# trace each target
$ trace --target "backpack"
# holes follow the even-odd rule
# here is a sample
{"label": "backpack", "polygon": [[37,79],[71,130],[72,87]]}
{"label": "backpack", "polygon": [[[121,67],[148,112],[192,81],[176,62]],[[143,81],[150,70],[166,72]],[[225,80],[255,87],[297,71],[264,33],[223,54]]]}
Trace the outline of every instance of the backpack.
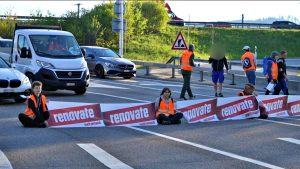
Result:
{"label": "backpack", "polygon": [[248,68],[252,66],[251,63],[250,59],[247,57],[242,61],[243,68]]}
{"label": "backpack", "polygon": [[265,56],[263,59],[263,74],[266,75],[267,73],[267,64],[270,59],[272,59],[268,56]]}

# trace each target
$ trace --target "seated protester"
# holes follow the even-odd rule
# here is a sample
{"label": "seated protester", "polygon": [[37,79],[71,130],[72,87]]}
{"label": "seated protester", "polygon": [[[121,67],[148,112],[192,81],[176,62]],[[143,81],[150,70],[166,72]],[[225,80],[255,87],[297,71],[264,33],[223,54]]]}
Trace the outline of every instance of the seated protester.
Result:
{"label": "seated protester", "polygon": [[42,83],[38,81],[34,81],[32,84],[32,90],[33,94],[30,95],[27,101],[28,106],[27,107],[24,113],[20,113],[19,116],[19,121],[22,123],[24,127],[37,127],[44,128],[48,125],[46,120],[50,119],[49,118],[49,112],[47,111],[48,109],[46,103],[46,98],[45,96],[41,94],[42,88]]}
{"label": "seated protester", "polygon": [[[254,85],[249,83],[250,84],[246,84],[245,87],[245,89],[237,94],[239,96],[247,96],[252,95],[257,96],[256,92],[255,91],[255,87]],[[260,101],[258,100],[259,107],[260,111],[260,116],[258,117],[262,119],[266,119],[268,118],[268,114],[265,113],[265,108],[264,104]]]}
{"label": "seated protester", "polygon": [[180,120],[183,116],[183,114],[181,113],[176,113],[176,109],[175,106],[176,102],[171,96],[171,90],[168,88],[164,88],[161,93],[159,99],[158,97],[155,103],[155,106],[157,122],[160,124],[180,124],[181,122],[181,120]]}

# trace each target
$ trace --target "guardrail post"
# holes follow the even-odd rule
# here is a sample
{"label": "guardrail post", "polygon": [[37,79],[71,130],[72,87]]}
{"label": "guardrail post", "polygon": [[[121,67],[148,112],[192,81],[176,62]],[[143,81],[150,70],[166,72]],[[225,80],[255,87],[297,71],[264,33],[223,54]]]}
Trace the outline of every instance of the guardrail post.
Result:
{"label": "guardrail post", "polygon": [[236,85],[235,82],[235,76],[236,75],[232,74],[232,83],[229,85]]}
{"label": "guardrail post", "polygon": [[[175,67],[173,67],[172,70],[172,77],[170,78],[175,78]],[[177,65],[176,64],[175,62],[176,62],[175,58],[173,61],[173,66]]]}
{"label": "guardrail post", "polygon": [[148,66],[146,66],[146,75],[145,73],[146,76],[150,75],[150,67]]}
{"label": "guardrail post", "polygon": [[231,70],[232,66],[231,61],[229,61],[229,70]]}
{"label": "guardrail post", "polygon": [[203,70],[200,70],[200,82],[203,82],[204,81],[204,77],[203,79],[204,76],[204,74]]}

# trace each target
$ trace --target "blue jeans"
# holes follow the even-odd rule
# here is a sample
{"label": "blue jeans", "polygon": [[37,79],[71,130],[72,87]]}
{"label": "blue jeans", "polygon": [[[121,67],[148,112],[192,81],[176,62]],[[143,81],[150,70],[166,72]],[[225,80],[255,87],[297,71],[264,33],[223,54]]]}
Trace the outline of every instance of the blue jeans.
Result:
{"label": "blue jeans", "polygon": [[254,86],[255,84],[256,79],[255,70],[248,70],[250,71],[246,71],[246,75],[249,83],[253,84]]}

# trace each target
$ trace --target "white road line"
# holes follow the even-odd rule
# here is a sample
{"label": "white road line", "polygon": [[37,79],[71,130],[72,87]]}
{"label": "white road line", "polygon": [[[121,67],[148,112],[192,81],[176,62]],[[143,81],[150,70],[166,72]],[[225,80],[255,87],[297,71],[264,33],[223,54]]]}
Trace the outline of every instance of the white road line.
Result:
{"label": "white road line", "polygon": [[280,124],[293,126],[300,127],[300,125],[291,123],[281,122],[272,120],[260,119],[255,119],[257,120],[269,122],[276,123]]}
{"label": "white road line", "polygon": [[245,161],[261,166],[274,169],[283,169],[283,168],[267,163],[253,159],[245,157],[235,154],[220,150],[206,146],[199,144],[198,144],[184,140],[173,137],[150,131],[135,127],[128,127],[128,128],[153,135],[167,139],[174,141],[192,146],[209,151],[219,154],[236,159],[243,161]]}
{"label": "white road line", "polygon": [[151,103],[151,101],[148,101],[136,99],[125,97],[112,95],[100,93],[92,92],[88,91],[85,93],[95,94],[96,95],[100,95],[112,97],[117,98],[128,100],[136,101],[148,103]]}
{"label": "white road line", "polygon": [[292,138],[277,138],[277,139],[285,141],[296,144],[300,145],[300,140],[299,140]]}
{"label": "white road line", "polygon": [[11,164],[3,152],[0,150],[0,169],[13,169],[12,165]]}
{"label": "white road line", "polygon": [[87,144],[76,144],[80,147],[86,151],[95,158],[106,166],[110,168],[111,169],[134,169],[113,156],[108,153],[94,144],[89,143]]}
{"label": "white road line", "polygon": [[[124,84],[122,83],[112,82],[104,81],[107,83],[116,84],[117,85],[121,85],[135,87],[141,88],[155,90],[160,91],[163,89],[160,89],[148,87],[141,86],[137,85]],[[202,96],[211,98],[215,96],[212,95],[207,95],[199,94],[195,93],[196,96]],[[182,92],[176,91],[173,90],[172,92],[175,93],[180,93]]]}
{"label": "white road line", "polygon": [[293,120],[300,121],[300,119],[295,118],[283,117],[278,117],[276,118],[284,119]]}

